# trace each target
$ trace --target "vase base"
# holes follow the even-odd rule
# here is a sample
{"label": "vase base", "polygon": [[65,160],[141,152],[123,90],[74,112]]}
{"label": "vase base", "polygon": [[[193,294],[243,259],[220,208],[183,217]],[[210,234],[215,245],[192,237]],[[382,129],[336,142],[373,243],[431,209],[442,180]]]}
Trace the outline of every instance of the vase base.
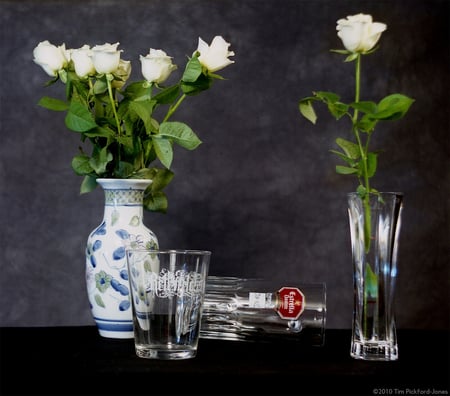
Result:
{"label": "vase base", "polygon": [[97,328],[100,336],[107,338],[123,339],[127,339],[134,338],[134,333],[133,324],[132,320],[116,320],[106,319],[95,317]]}
{"label": "vase base", "polygon": [[351,357],[357,359],[373,361],[394,361],[398,359],[398,349],[397,345],[384,341],[376,341],[366,342],[356,341],[352,341],[351,351],[350,353]]}
{"label": "vase base", "polygon": [[114,331],[108,331],[102,330],[98,329],[100,336],[104,337],[105,338],[124,339],[129,339],[134,338],[134,334],[133,331],[129,332],[130,331],[118,331],[120,332]]}

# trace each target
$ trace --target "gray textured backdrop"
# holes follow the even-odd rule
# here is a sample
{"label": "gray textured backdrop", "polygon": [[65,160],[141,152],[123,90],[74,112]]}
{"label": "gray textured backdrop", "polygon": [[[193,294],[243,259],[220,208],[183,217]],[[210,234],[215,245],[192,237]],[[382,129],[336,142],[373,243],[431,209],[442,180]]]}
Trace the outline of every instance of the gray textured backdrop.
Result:
{"label": "gray textured backdrop", "polygon": [[0,325],[93,325],[86,297],[84,275],[84,247],[89,232],[100,223],[104,211],[102,190],[79,196],[80,177],[73,173],[69,164],[79,144],[78,135],[65,129],[62,114],[47,111],[35,105],[42,95],[62,96],[62,86],[43,88],[48,76],[32,61],[32,49],[42,40],[75,48],[84,44],[120,43],[124,58],[133,61],[133,80],[141,79],[138,60],[150,47],[165,49],[179,65],[195,50],[199,36],[208,42],[216,35],[223,35],[232,45],[236,63],[221,72],[228,80],[217,82],[210,91],[186,101],[174,118],[189,124],[204,142],[195,152],[176,150],[173,168],[176,175],[168,189],[169,209],[167,214],[146,213],[146,223],[158,236],[162,247],[212,249],[211,274],[254,276],[309,282],[325,281],[328,289],[328,328],[350,328],[352,303],[352,275],[346,193],[355,189],[355,180],[334,174],[335,158],[329,151],[336,137],[348,134],[348,125],[320,111],[318,125],[313,126],[299,116],[297,100],[315,90],[332,90],[351,101],[353,64],[342,63],[342,57],[328,51],[342,46],[335,29],[337,19],[362,11],[387,24],[378,53],[363,59],[362,98],[376,100],[390,93],[401,92],[417,99],[405,120],[379,125],[372,144],[383,150],[375,183],[378,189],[403,191],[406,199],[400,244],[397,304],[398,328],[449,328],[449,109],[448,90],[449,54],[449,1],[225,0],[61,1],[0,1],[1,38],[0,117],[1,246],[0,253]]}

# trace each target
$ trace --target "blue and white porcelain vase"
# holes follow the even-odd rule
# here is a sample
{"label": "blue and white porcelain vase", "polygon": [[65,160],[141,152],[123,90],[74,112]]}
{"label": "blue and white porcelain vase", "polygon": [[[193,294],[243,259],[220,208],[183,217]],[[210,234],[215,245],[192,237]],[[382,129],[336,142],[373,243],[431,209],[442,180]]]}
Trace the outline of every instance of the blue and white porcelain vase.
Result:
{"label": "blue and white porcelain vase", "polygon": [[96,180],[103,189],[105,194],[104,214],[102,223],[92,231],[87,240],[86,253],[86,274],[87,292],[92,314],[97,326],[100,335],[109,338],[134,338],[130,289],[125,249],[131,247],[158,248],[158,240],[155,234],[143,224],[143,200],[145,189],[151,184],[151,180],[143,179],[125,179],[101,178]]}

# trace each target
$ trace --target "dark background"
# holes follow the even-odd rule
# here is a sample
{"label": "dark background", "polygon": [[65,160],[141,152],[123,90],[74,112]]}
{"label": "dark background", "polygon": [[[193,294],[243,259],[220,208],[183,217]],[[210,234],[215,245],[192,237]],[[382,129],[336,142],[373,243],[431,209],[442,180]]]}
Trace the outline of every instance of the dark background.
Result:
{"label": "dark background", "polygon": [[352,307],[352,272],[346,194],[356,188],[356,179],[335,174],[336,158],[329,152],[337,136],[349,137],[349,124],[335,121],[324,109],[319,109],[318,125],[309,124],[298,112],[298,100],[316,90],[337,91],[346,102],[353,99],[353,63],[343,63],[343,57],[329,51],[343,46],[335,31],[337,19],[361,12],[373,15],[374,20],[389,25],[380,40],[380,49],[373,55],[362,58],[362,99],[377,101],[390,93],[401,92],[417,100],[403,120],[378,125],[371,146],[383,150],[374,184],[379,190],[405,192],[405,207],[400,240],[397,291],[397,323],[399,328],[449,328],[449,115],[448,84],[449,62],[449,1],[241,0],[60,1],[0,1],[0,138],[0,238],[0,326],[80,325],[93,324],[86,296],[84,274],[84,250],[88,233],[101,222],[103,211],[103,191],[99,190],[79,196],[80,177],[74,174],[69,164],[79,145],[79,135],[64,128],[64,114],[41,109],[36,103],[44,95],[63,97],[63,85],[43,88],[48,76],[32,60],[32,50],[41,41],[48,40],[55,45],[66,44],[67,48],[119,42],[123,58],[133,62],[132,81],[141,80],[139,56],[147,54],[150,47],[164,49],[181,66],[196,48],[199,36],[209,43],[215,35],[222,35],[231,45],[236,63],[219,72],[227,79],[215,83],[211,90],[185,101],[173,119],[188,123],[204,142],[194,153],[177,148],[172,168],[176,176],[166,191],[169,199],[168,214],[145,213],[146,225],[157,234],[161,247],[210,249],[213,253],[210,273],[218,275],[258,276],[295,282],[327,282],[328,328],[350,328]]}

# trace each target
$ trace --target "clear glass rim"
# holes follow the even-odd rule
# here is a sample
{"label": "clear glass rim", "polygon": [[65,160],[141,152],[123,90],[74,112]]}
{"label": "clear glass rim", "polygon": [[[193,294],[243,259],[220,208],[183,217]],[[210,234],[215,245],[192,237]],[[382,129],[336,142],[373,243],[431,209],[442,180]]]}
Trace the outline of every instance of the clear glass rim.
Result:
{"label": "clear glass rim", "polygon": [[140,253],[144,252],[154,254],[167,254],[188,255],[199,255],[208,256],[212,254],[212,252],[208,250],[196,249],[156,249],[136,248],[129,248],[125,250],[128,252],[140,252]]}
{"label": "clear glass rim", "polygon": [[[388,195],[403,196],[404,194],[403,192],[397,191],[379,191],[378,194],[383,195]],[[355,196],[355,195],[359,196],[359,193],[355,191],[347,193],[347,196]],[[374,193],[370,195],[376,196],[376,194]]]}

